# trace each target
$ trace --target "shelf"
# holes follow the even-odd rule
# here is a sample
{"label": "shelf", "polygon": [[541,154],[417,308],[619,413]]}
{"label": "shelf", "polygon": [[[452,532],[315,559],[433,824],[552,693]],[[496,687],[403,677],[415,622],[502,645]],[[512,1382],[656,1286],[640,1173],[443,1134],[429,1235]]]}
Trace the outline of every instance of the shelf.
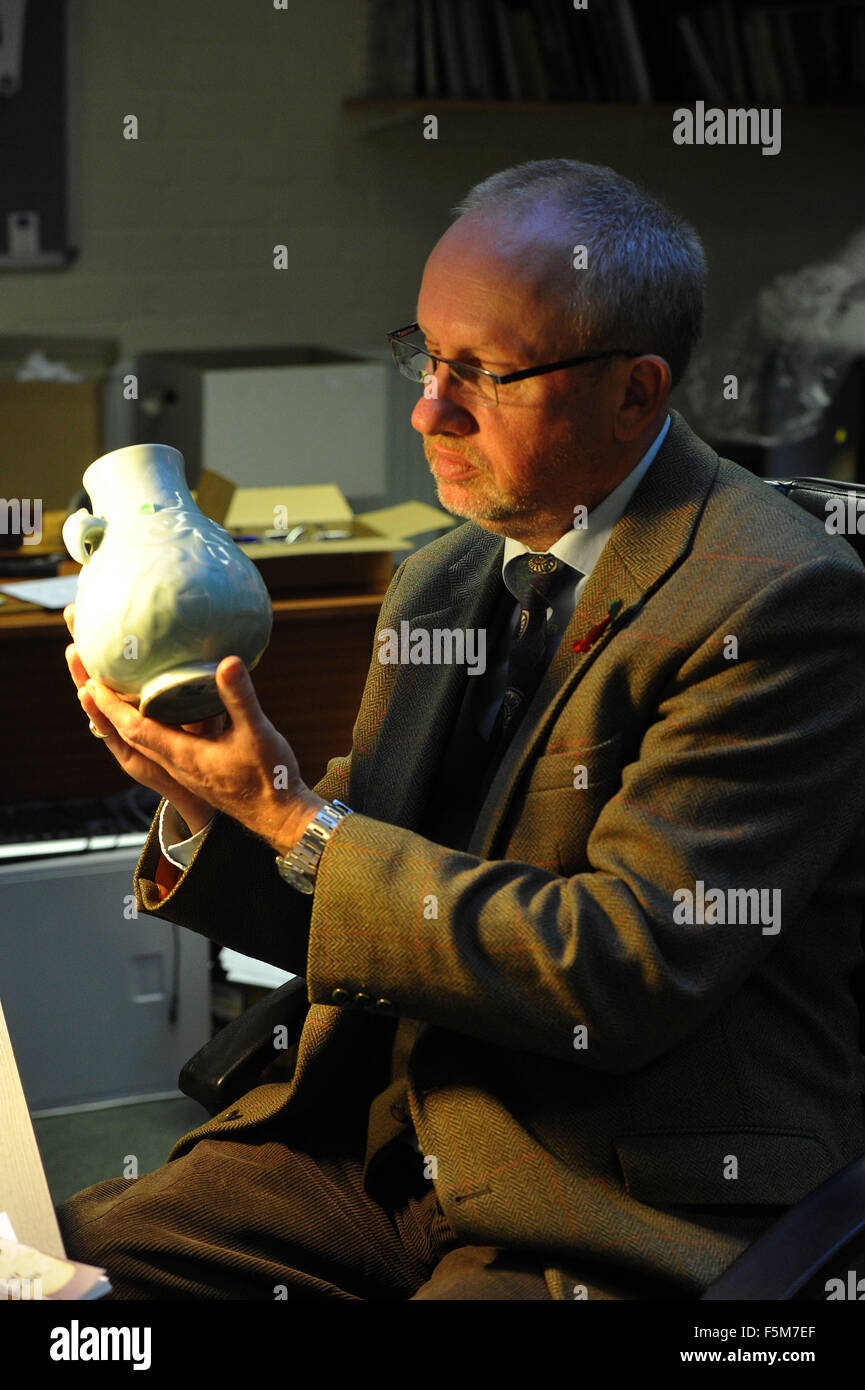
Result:
{"label": "shelf", "polygon": [[[654,103],[634,103],[561,101],[553,102],[517,100],[460,99],[430,96],[418,98],[374,98],[356,97],[343,99],[342,105],[347,111],[393,113],[429,112],[434,114],[436,110],[517,111],[556,112],[560,111],[637,112],[673,112],[684,107],[693,107],[696,99]],[[863,115],[865,106],[801,105],[785,105],[780,108],[784,117],[790,114],[800,114]],[[744,103],[742,109],[762,109],[754,103]],[[739,105],[720,109],[740,109]],[[707,110],[715,104],[706,101]]]}
{"label": "shelf", "polygon": [[[399,111],[428,111],[433,107],[454,110],[496,111],[503,110],[526,111],[593,110],[609,110],[611,106],[621,110],[667,109],[665,104],[638,104],[626,105],[612,102],[594,103],[563,101],[552,102],[536,100],[470,99],[431,96],[416,98],[348,98],[343,101],[344,108],[361,112],[368,111],[394,112]],[[669,111],[676,109],[676,103],[669,103]]]}

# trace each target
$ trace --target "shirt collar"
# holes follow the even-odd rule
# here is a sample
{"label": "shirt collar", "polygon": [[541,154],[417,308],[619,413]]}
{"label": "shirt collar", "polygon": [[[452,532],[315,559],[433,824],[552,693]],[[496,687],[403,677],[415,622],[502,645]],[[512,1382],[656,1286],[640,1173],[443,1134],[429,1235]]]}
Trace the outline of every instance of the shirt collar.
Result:
{"label": "shirt collar", "polygon": [[[548,552],[585,576],[591,572],[614,528],[664,441],[670,426],[671,418],[669,413],[663,426],[649,448],[632,470],[598,505],[589,512],[584,526],[574,526],[552,545]],[[532,553],[530,546],[506,536],[502,560],[502,575],[509,561],[519,554]]]}

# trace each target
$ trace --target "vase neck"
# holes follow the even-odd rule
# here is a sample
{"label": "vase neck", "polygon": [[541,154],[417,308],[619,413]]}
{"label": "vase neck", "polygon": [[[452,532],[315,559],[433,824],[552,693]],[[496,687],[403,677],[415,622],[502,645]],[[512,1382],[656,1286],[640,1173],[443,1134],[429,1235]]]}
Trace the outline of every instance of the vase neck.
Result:
{"label": "vase neck", "polygon": [[114,451],[97,460],[84,472],[83,483],[93,505],[94,513],[108,517],[142,511],[144,507],[195,506],[185,480],[182,455],[177,451],[161,445],[137,445]]}

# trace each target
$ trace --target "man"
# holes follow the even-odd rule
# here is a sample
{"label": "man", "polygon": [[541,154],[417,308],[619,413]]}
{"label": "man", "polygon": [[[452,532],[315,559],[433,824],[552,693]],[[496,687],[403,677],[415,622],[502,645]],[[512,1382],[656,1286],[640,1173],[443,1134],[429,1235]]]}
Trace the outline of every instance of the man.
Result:
{"label": "man", "polygon": [[[428,260],[418,302],[417,323],[391,335],[400,367],[425,387],[413,414],[444,506],[469,521],[402,563],[386,595],[350,756],[334,759],[315,790],[306,788],[288,743],[263,716],[239,658],[224,660],[218,675],[232,727],[203,738],[148,722],[97,684],[89,695],[74,647],[68,653],[85,712],[123,767],[165,796],[134,880],[139,907],[305,976],[310,1005],[291,1080],[271,1080],[176,1145],[165,1167],[132,1183],[112,1178],[76,1196],[59,1211],[69,1254],[106,1265],[121,1297],[551,1298],[696,1298],[780,1212],[864,1150],[856,1010],[847,982],[860,957],[861,888],[855,865],[865,806],[865,732],[860,713],[865,645],[865,573],[848,545],[699,440],[667,402],[700,332],[704,260],[692,228],[611,170],[555,159],[508,169],[473,190]],[[424,659],[392,661],[392,634],[485,633],[486,671]]]}

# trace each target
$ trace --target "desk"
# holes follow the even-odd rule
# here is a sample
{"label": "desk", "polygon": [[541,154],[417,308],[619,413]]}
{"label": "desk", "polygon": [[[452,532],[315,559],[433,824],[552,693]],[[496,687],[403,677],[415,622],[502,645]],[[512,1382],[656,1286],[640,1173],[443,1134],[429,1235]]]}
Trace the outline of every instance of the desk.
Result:
{"label": "desk", "polygon": [[63,1259],[65,1253],[51,1198],[2,1009],[0,1004],[0,1173],[0,1210],[8,1213],[18,1241],[32,1246],[46,1254]]}
{"label": "desk", "polygon": [[[5,802],[112,794],[133,785],[108,752],[90,735],[63,655],[70,638],[61,613],[46,611],[10,598],[0,609],[0,794]],[[273,599],[274,621],[271,643],[251,676],[264,713],[293,746],[306,784],[314,785],[323,773],[329,758],[347,753],[372,651],[375,624],[383,595],[381,590]]]}

